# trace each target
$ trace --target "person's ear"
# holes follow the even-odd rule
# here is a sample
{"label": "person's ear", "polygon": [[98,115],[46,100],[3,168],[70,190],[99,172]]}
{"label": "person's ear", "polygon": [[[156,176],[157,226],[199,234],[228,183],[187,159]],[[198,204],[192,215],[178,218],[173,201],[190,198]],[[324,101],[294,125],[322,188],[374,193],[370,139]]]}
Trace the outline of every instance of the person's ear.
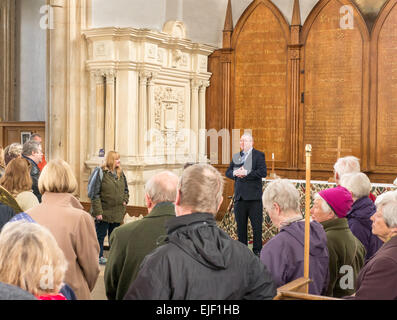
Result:
{"label": "person's ear", "polygon": [[222,204],[224,199],[222,195],[221,198],[221,199],[219,204],[217,208],[217,212],[218,212]]}
{"label": "person's ear", "polygon": [[147,208],[151,208],[152,202],[149,196],[147,195],[149,194],[145,194],[145,200],[146,206]]}
{"label": "person's ear", "polygon": [[180,194],[180,190],[178,188],[177,190],[175,204],[176,205],[180,206],[178,205],[180,205],[180,199],[181,201],[180,197],[181,198]]}
{"label": "person's ear", "polygon": [[274,202],[273,205],[274,210],[276,211],[277,215],[280,215],[281,209],[278,203]]}

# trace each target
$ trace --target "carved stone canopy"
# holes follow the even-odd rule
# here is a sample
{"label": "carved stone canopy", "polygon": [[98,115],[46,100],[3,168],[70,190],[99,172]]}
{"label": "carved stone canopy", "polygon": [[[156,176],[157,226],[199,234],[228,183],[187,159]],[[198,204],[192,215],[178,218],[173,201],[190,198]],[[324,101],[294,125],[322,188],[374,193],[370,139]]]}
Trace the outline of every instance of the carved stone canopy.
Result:
{"label": "carved stone canopy", "polygon": [[170,20],[165,23],[162,31],[168,34],[174,38],[181,39],[185,39],[186,37],[186,28],[182,21],[176,21]]}

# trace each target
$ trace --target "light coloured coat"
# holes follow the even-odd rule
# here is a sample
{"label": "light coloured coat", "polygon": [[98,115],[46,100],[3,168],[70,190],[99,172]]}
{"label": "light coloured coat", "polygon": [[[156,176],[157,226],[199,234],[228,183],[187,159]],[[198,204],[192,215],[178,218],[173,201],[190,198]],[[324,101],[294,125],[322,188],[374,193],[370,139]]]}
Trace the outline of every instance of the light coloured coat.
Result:
{"label": "light coloured coat", "polygon": [[97,240],[94,222],[90,214],[84,211],[82,205],[73,195],[65,193],[55,193],[45,192],[42,197],[42,203],[28,210],[27,213],[38,223],[48,228],[54,236],[59,246],[63,251],[68,262],[68,268],[65,277],[65,281],[74,291],[79,300],[84,300],[91,299],[90,293],[93,289],[97,280],[100,271],[98,262],[99,250],[99,245]]}

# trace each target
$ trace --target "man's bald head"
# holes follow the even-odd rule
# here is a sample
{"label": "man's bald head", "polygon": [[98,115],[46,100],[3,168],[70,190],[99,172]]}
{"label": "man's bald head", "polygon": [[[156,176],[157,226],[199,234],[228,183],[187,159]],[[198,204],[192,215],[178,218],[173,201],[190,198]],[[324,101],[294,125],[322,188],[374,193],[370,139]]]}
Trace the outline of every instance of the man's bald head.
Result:
{"label": "man's bald head", "polygon": [[154,175],[153,177],[149,179],[145,186],[145,193],[150,199],[153,204],[157,204],[161,202],[175,202],[176,197],[176,193],[177,187],[179,180],[178,176],[173,173],[169,171],[164,171]]}

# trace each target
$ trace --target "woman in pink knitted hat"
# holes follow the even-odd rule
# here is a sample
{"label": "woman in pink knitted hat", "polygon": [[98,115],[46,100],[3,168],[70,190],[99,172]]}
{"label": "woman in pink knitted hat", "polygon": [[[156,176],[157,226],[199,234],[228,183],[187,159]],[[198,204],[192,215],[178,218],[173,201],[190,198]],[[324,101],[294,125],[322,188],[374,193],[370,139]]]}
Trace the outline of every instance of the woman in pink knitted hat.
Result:
{"label": "woman in pink knitted hat", "polygon": [[349,228],[346,216],[352,205],[353,201],[351,194],[346,188],[339,186],[321,191],[314,196],[314,204],[311,210],[312,219],[322,224],[327,236],[327,243],[329,254],[329,264],[330,280],[326,296],[341,297],[354,293],[357,276],[364,263],[364,259],[366,252],[364,247],[360,241],[354,236]]}

